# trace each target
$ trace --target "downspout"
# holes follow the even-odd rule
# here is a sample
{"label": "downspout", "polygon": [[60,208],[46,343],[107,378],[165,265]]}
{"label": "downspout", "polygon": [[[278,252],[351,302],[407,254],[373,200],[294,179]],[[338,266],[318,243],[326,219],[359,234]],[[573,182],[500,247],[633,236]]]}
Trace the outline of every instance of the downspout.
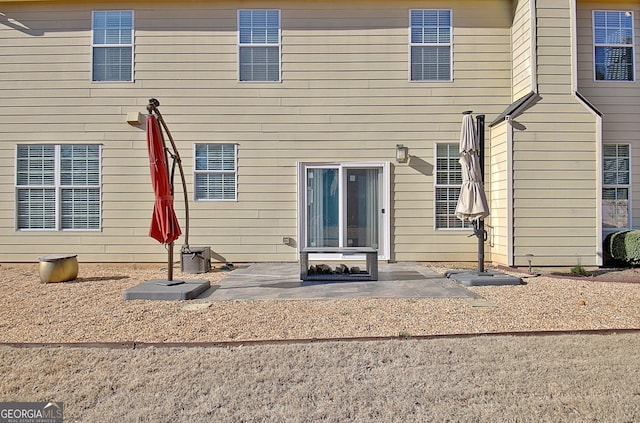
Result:
{"label": "downspout", "polygon": [[603,177],[603,163],[602,120],[602,116],[596,114],[596,164],[596,188],[596,223],[597,227],[596,229],[597,243],[596,247],[597,263],[598,266],[603,266],[604,262],[603,241],[603,224],[602,207],[603,201],[602,197]]}
{"label": "downspout", "polygon": [[506,170],[507,176],[506,180],[507,206],[506,205],[507,214],[506,218],[507,224],[507,231],[506,238],[507,244],[506,248],[507,254],[507,264],[510,268],[514,266],[514,227],[513,223],[514,213],[513,184],[513,137],[514,129],[510,115],[505,117],[506,131]]}

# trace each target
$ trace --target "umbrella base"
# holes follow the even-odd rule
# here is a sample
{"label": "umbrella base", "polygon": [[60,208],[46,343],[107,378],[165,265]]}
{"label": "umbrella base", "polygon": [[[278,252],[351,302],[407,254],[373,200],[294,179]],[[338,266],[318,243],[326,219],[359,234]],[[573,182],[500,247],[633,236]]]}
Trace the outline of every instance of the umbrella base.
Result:
{"label": "umbrella base", "polygon": [[126,290],[123,295],[124,300],[136,300],[140,299],[153,300],[188,300],[196,298],[210,287],[210,282],[207,280],[180,280],[176,281],[158,280],[149,280]]}
{"label": "umbrella base", "polygon": [[169,286],[171,286],[183,284],[185,283],[185,281],[179,280],[170,280],[172,281],[166,280],[155,280],[154,283],[158,285]]}
{"label": "umbrella base", "polygon": [[480,272],[462,271],[450,270],[444,273],[446,277],[467,286],[491,286],[514,285],[518,285],[522,284],[522,280],[523,279],[498,272]]}

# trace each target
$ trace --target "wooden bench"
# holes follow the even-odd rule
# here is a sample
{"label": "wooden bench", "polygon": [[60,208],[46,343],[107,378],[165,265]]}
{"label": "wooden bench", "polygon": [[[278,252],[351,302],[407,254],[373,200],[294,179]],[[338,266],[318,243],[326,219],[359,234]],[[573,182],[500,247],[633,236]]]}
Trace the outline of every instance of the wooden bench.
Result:
{"label": "wooden bench", "polygon": [[[313,280],[343,280],[348,281],[357,280],[378,281],[378,250],[371,247],[305,247],[301,249],[300,258],[300,279],[304,281]],[[309,254],[333,254],[352,255],[364,255],[366,263],[366,272],[354,273],[319,273],[309,274]]]}

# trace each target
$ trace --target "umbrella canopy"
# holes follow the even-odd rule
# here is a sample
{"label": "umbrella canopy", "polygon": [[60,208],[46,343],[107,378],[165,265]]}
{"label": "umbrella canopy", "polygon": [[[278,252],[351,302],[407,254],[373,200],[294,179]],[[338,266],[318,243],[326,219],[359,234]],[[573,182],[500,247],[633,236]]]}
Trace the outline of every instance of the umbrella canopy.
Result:
{"label": "umbrella canopy", "polygon": [[153,115],[148,115],[146,120],[147,138],[147,143],[149,156],[151,179],[155,197],[154,207],[149,235],[160,243],[167,244],[171,244],[182,234],[173,204],[173,192],[170,179],[166,153],[164,142],[160,126],[157,117]]}
{"label": "umbrella canopy", "polygon": [[471,113],[466,113],[463,117],[460,139],[460,157],[459,161],[462,168],[462,184],[455,212],[457,217],[464,221],[474,221],[483,219],[489,215],[489,209],[484,189],[479,157],[479,143]]}

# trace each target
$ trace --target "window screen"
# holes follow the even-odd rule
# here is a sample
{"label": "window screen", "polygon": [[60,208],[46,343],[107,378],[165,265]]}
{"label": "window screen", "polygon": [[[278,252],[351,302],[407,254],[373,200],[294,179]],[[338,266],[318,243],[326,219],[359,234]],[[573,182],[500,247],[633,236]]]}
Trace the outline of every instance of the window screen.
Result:
{"label": "window screen", "polygon": [[594,48],[594,71],[596,80],[623,81],[634,81],[634,69],[633,13],[628,11],[593,11]]}
{"label": "window screen", "polygon": [[195,149],[195,200],[234,200],[237,198],[236,179],[236,145],[232,144],[196,144]]}
{"label": "window screen", "polygon": [[411,81],[450,81],[452,77],[451,67],[452,59],[452,47],[451,10],[410,10],[410,17]]}
{"label": "window screen", "polygon": [[29,229],[50,230],[93,230],[100,229],[101,209],[100,166],[100,145],[18,145],[16,149],[16,170],[17,228],[23,230]]}
{"label": "window screen", "polygon": [[133,11],[94,11],[92,24],[93,40],[93,54],[92,81],[133,81]]}
{"label": "window screen", "polygon": [[280,10],[240,10],[238,14],[239,46],[239,81],[280,81]]}

